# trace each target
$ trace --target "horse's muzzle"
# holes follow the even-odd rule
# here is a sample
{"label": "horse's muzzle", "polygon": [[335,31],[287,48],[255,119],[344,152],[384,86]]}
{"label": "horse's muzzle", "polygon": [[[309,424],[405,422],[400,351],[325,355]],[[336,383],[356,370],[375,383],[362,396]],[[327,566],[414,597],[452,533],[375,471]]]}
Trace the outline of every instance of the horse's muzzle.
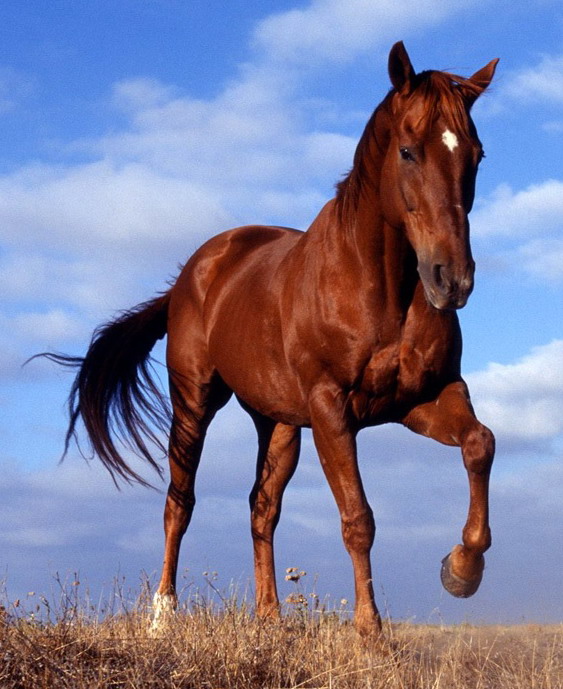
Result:
{"label": "horse's muzzle", "polygon": [[473,289],[474,281],[474,264],[472,260],[463,270],[457,270],[451,266],[434,263],[419,263],[418,271],[424,287],[426,298],[431,305],[440,310],[452,310],[459,309],[465,306]]}

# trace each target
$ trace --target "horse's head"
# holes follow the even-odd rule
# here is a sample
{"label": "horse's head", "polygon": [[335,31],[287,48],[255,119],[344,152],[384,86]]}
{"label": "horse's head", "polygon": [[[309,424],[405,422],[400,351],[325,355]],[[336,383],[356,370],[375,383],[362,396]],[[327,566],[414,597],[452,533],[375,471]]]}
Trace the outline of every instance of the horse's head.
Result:
{"label": "horse's head", "polygon": [[417,256],[419,273],[428,301],[437,309],[457,309],[465,305],[473,287],[474,265],[470,249],[468,215],[473,203],[478,165],[483,156],[483,150],[470,115],[471,106],[492,80],[498,60],[494,60],[467,80],[441,71],[415,73],[403,43],[398,43],[392,48],[389,58],[389,74],[394,88],[387,100],[386,126],[388,141],[381,179],[381,198],[385,217],[390,224],[404,231]]}

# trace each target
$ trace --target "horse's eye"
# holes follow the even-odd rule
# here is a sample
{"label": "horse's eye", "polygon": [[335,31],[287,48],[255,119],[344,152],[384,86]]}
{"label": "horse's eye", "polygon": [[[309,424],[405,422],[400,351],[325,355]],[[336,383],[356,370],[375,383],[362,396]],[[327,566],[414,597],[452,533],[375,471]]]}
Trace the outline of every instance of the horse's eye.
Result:
{"label": "horse's eye", "polygon": [[405,147],[400,147],[400,152],[401,158],[405,161],[410,162],[414,162],[415,158],[413,154],[409,148]]}

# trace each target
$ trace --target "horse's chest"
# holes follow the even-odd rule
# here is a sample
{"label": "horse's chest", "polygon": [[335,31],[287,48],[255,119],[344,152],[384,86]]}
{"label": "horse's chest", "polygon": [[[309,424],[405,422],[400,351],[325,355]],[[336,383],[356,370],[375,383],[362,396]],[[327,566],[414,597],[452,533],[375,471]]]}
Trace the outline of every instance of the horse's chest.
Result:
{"label": "horse's chest", "polygon": [[373,354],[363,372],[361,387],[354,401],[354,406],[359,417],[366,417],[373,422],[382,421],[392,418],[403,409],[422,401],[447,373],[451,364],[450,358],[451,350],[443,339],[435,337],[407,338]]}
{"label": "horse's chest", "polygon": [[444,343],[436,339],[427,339],[419,342],[415,341],[404,341],[399,348],[399,364],[397,378],[397,394],[399,398],[411,395],[422,395],[427,387],[433,384],[443,373],[447,367],[448,359],[448,352],[444,347]]}

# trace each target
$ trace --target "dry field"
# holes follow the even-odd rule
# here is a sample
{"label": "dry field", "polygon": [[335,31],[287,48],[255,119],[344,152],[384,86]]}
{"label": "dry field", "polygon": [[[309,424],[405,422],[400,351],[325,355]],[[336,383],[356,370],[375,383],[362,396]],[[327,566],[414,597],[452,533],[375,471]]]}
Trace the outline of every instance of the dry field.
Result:
{"label": "dry field", "polygon": [[247,606],[233,594],[216,604],[207,597],[197,596],[156,635],[148,633],[148,590],[130,609],[118,595],[104,611],[80,599],[77,588],[64,589],[57,606],[31,593],[27,601],[4,602],[0,609],[0,689],[140,689],[144,688],[205,689],[427,689],[563,689],[563,626],[427,626],[404,623],[385,623],[385,641],[361,640],[340,614],[305,604],[307,599],[296,595],[287,615],[278,623],[256,621]]}

